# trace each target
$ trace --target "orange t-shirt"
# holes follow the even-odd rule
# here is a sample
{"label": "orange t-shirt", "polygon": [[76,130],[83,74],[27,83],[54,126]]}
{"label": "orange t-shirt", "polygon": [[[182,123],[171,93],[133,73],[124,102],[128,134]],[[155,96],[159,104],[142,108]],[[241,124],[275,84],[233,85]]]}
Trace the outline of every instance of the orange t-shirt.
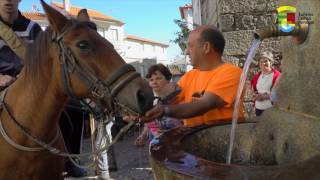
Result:
{"label": "orange t-shirt", "polygon": [[[222,107],[212,109],[200,116],[195,117],[184,120],[184,125],[191,127],[200,125],[204,124],[208,124],[217,123],[221,121],[231,121],[234,107],[234,103],[236,95],[240,80],[241,72],[242,70],[238,67],[228,63],[226,63],[212,70],[208,71],[201,71],[196,69],[192,70],[187,73],[180,79],[178,83],[182,90],[178,98],[180,103],[187,103],[192,102],[192,95],[197,92],[199,93],[204,92],[209,92],[213,94],[218,96],[224,100],[226,104]],[[244,117],[243,112],[243,104],[241,100],[240,104],[239,119]]]}

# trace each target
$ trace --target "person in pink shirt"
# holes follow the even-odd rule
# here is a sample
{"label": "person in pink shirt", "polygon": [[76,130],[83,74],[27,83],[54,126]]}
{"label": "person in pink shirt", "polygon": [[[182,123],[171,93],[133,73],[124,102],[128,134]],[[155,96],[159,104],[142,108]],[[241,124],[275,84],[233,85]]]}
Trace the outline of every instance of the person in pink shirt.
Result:
{"label": "person in pink shirt", "polygon": [[[178,87],[171,83],[170,82],[172,75],[167,67],[162,64],[157,64],[150,67],[146,76],[147,80],[148,78],[149,85],[153,90],[155,96],[154,105],[159,104],[169,104],[170,98],[179,93]],[[182,123],[180,120],[168,117],[163,117],[160,119],[155,119],[155,120],[145,124],[142,132],[135,141],[135,145],[139,147],[144,146],[147,141],[159,136],[162,132],[173,128],[182,125]],[[124,118],[128,120],[128,117]]]}

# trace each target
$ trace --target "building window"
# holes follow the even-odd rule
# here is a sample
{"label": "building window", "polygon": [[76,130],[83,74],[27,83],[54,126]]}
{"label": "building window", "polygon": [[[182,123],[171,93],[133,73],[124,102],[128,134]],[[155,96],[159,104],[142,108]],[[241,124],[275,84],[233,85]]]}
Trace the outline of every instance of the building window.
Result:
{"label": "building window", "polygon": [[110,40],[118,41],[119,40],[118,37],[118,30],[116,29],[110,29],[110,37],[111,39]]}

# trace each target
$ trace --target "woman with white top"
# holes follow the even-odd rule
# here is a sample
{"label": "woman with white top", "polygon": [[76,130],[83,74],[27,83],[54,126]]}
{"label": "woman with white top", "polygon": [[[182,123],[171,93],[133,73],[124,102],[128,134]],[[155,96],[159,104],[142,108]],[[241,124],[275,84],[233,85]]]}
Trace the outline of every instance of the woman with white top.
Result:
{"label": "woman with white top", "polygon": [[260,116],[264,110],[268,109],[268,108],[272,107],[273,103],[271,94],[274,87],[277,81],[281,74],[280,72],[272,67],[272,64],[274,60],[273,58],[273,54],[270,52],[263,52],[260,58],[259,63],[260,71],[255,75],[251,81],[251,85],[254,92],[255,107],[256,111],[256,116]]}

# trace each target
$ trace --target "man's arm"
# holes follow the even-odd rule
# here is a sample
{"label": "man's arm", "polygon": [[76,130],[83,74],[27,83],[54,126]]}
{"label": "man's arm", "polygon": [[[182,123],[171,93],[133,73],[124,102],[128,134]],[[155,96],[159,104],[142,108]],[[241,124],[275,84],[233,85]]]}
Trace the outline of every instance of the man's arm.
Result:
{"label": "man's arm", "polygon": [[168,106],[166,111],[167,111],[165,115],[168,116],[176,118],[189,118],[201,115],[207,112],[212,109],[223,106],[226,103],[220,97],[208,92],[209,93],[205,93],[200,97],[193,101],[189,103],[180,104],[174,105],[170,105]]}
{"label": "man's arm", "polygon": [[143,119],[144,122],[148,122],[148,121],[153,119],[158,118],[164,115],[175,118],[189,118],[201,115],[214,108],[221,107],[226,103],[220,97],[208,92],[207,92],[203,94],[203,95],[192,102],[188,103],[172,105],[165,105],[167,106],[158,105],[146,113],[144,118]]}

